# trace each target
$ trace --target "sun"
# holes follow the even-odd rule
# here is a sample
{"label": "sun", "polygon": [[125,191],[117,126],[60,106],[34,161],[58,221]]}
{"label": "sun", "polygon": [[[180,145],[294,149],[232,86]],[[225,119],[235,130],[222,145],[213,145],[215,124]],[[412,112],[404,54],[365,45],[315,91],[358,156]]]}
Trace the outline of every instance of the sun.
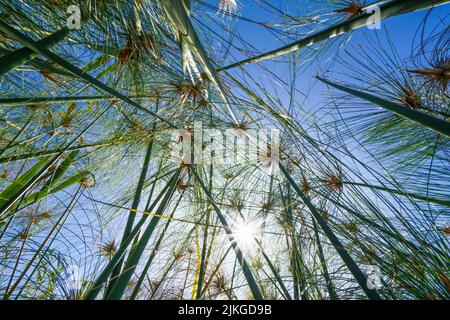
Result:
{"label": "sun", "polygon": [[257,240],[261,232],[261,222],[257,220],[248,220],[240,219],[232,224],[232,230],[235,240],[239,247],[249,250],[257,248]]}

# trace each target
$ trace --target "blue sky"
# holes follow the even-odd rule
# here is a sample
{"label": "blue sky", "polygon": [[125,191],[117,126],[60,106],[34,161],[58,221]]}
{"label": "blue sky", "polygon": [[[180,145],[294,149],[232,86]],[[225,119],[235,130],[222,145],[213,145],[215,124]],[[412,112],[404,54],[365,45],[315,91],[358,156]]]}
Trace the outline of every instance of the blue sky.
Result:
{"label": "blue sky", "polygon": [[[377,33],[382,36],[388,31],[389,35],[393,42],[399,55],[403,58],[407,58],[410,54],[415,33],[426,15],[426,11],[419,11],[385,19],[382,22],[382,28],[379,30],[370,30],[367,28],[362,28],[352,32],[349,42],[350,45],[361,44],[367,44],[367,39],[363,37],[363,33],[370,38]],[[235,25],[235,32],[257,49],[257,53],[269,51],[282,46],[290,42],[288,39],[277,39],[277,36],[258,25],[244,21],[234,21]],[[252,1],[240,1],[239,2],[239,15],[261,22],[273,21],[275,16],[279,19],[280,15],[271,15],[263,10]],[[289,7],[288,11],[291,16],[297,16],[311,13],[298,5],[302,2],[296,1],[269,1],[276,7],[281,8],[285,8],[286,2]],[[317,66],[313,65],[309,70],[304,71],[299,76],[299,86],[296,88],[302,91],[306,91],[309,84],[311,84],[311,80],[317,73]],[[434,9],[428,20],[429,25],[435,25],[441,19],[450,13],[450,5],[445,5]],[[276,63],[264,62],[268,67],[284,80],[288,81],[289,73],[286,68],[287,64],[278,62]],[[253,64],[245,67],[253,77],[264,76],[259,66]],[[320,102],[315,95],[310,95],[311,103],[315,104]],[[328,12],[336,7],[325,7],[322,10]],[[336,52],[336,49],[328,51],[330,57]],[[242,59],[249,56],[241,55],[235,59]],[[233,42],[239,47],[241,47],[239,41]],[[320,65],[325,60],[325,57],[319,60]],[[240,55],[236,51],[232,51],[234,55]],[[293,39],[300,39],[300,37],[293,36]],[[230,59],[225,64],[235,61]]]}

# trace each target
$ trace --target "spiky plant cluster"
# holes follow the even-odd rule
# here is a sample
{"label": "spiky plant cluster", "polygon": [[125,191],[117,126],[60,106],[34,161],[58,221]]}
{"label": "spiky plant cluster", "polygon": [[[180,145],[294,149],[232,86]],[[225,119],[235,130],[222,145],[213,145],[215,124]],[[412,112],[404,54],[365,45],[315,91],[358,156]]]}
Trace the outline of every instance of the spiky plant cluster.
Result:
{"label": "spiky plant cluster", "polygon": [[356,0],[351,0],[347,1],[343,1],[338,3],[339,6],[343,7],[336,10],[335,11],[335,12],[342,13],[346,14],[348,18],[351,18],[362,14],[363,13],[363,9],[366,5],[366,1]]}

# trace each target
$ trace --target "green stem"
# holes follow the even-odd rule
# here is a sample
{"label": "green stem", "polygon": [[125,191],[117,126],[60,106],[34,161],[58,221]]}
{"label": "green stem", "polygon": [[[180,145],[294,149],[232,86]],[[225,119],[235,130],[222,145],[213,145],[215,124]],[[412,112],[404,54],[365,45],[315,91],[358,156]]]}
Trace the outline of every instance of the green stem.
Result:
{"label": "green stem", "polygon": [[[25,47],[10,52],[0,57],[0,76],[12,70],[18,66],[22,65],[26,63],[38,55],[31,49]],[[45,48],[49,48],[53,46],[62,40],[69,32],[68,28],[64,28],[43,39],[35,42]]]}
{"label": "green stem", "polygon": [[342,243],[339,240],[320,214],[313,205],[308,197],[302,192],[298,186],[294,181],[284,166],[280,163],[279,165],[281,170],[295,191],[300,197],[301,199],[308,208],[310,212],[321,228],[345,264],[369,299],[380,300],[381,298],[375,289],[368,289],[367,282],[367,278],[346,250]]}
{"label": "green stem", "polygon": [[319,76],[318,79],[328,85],[357,97],[378,105],[384,109],[390,111],[410,120],[420,124],[428,128],[444,135],[450,138],[450,122],[435,117],[425,113],[382,98],[363,92],[340,85],[330,81]]}
{"label": "green stem", "polygon": [[370,184],[353,182],[347,181],[343,181],[344,184],[349,185],[353,185],[360,186],[368,188],[387,192],[403,196],[409,197],[415,199],[424,201],[440,205],[446,206],[450,206],[450,200],[446,200],[434,198],[431,198],[427,196],[419,194],[393,189],[381,186],[372,185]]}
{"label": "green stem", "polygon": [[116,300],[121,299],[131,278],[152,234],[161,218],[160,216],[168,206],[175,190],[177,181],[181,171],[181,166],[176,172],[169,183],[169,188],[156,211],[156,215],[153,216],[149,224],[139,240],[132,249],[124,266],[124,270],[120,275],[106,298],[108,300]]}
{"label": "green stem", "polygon": [[232,245],[236,255],[236,258],[240,264],[251,291],[253,295],[256,300],[264,300],[263,296],[259,289],[254,277],[244,257],[242,252],[239,247],[227,222],[220,209],[215,202],[211,194],[202,181],[198,175],[195,168],[191,168],[194,176],[207,196],[216,213],[218,216],[221,223],[224,228],[227,235]]}
{"label": "green stem", "polygon": [[102,90],[112,95],[136,108],[149,114],[167,124],[172,128],[176,128],[173,123],[163,118],[132,100],[128,97],[122,94],[95,78],[84,72],[66,60],[50,51],[39,43],[34,41],[11,27],[5,22],[0,20],[0,30],[12,38],[20,42],[35,52],[45,56],[77,76],[92,84]]}
{"label": "green stem", "polygon": [[[315,43],[323,41],[353,30],[366,26],[369,18],[374,13],[370,12],[367,12],[314,33],[302,39],[276,49],[229,65],[218,69],[218,71],[223,71],[247,64],[256,62],[284,55],[293,51],[299,50],[301,48],[309,46]],[[399,15],[445,4],[449,2],[448,0],[389,0],[385,1],[378,1],[381,15],[380,19],[386,19],[390,17]],[[368,5],[367,11],[371,11]]]}

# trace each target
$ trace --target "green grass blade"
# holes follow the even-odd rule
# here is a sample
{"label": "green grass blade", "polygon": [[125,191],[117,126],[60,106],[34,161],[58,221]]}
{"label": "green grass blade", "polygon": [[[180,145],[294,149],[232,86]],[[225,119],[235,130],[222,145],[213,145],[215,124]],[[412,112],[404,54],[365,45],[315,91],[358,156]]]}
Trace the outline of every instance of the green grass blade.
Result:
{"label": "green grass blade", "polygon": [[[83,102],[106,101],[116,101],[117,97],[109,95],[110,96],[102,95],[94,95],[92,96],[56,97],[31,97],[27,98],[23,97],[19,98],[10,98],[0,99],[0,106],[23,106],[39,104],[51,104],[55,103],[76,102]],[[156,96],[148,95],[131,95],[128,97],[140,99],[144,98],[153,98]]]}
{"label": "green grass blade", "polygon": [[[147,215],[143,215],[133,228],[126,240],[120,245],[117,251],[99,275],[88,292],[85,297],[86,300],[91,300],[95,299],[101,290],[103,286],[110,276],[116,266],[126,253],[127,249],[135,238],[139,233],[143,225],[146,221],[148,216]],[[154,207],[168,191],[169,187],[173,185],[177,181],[174,179],[175,174],[157,196],[150,208]]]}
{"label": "green grass blade", "polygon": [[[166,209],[172,197],[175,190],[177,181],[181,171],[181,168],[179,168],[169,183],[169,188],[157,209],[149,224],[139,240],[132,249],[124,266],[124,271],[119,276],[106,298],[108,300],[118,300],[122,297],[137,265],[158,223],[161,218],[160,216]],[[151,207],[149,211],[153,210]]]}
{"label": "green grass blade", "polygon": [[450,138],[450,122],[445,120],[434,117],[421,111],[415,110],[397,103],[380,98],[370,94],[346,87],[335,83],[321,77],[317,78],[328,85],[357,97],[378,105],[382,108],[415,122],[444,135]]}
{"label": "green grass blade", "polygon": [[388,188],[383,186],[379,186],[370,184],[362,183],[347,181],[343,181],[344,184],[349,185],[353,185],[360,186],[368,188],[387,192],[402,196],[408,197],[414,199],[423,201],[439,205],[446,206],[450,207],[450,200],[429,197],[425,195],[400,190],[396,189]]}
{"label": "green grass blade", "polygon": [[36,202],[50,195],[62,190],[67,187],[78,182],[90,172],[85,171],[68,178],[63,182],[57,185],[57,183],[63,176],[70,166],[73,164],[78,153],[78,151],[73,151],[65,158],[45,184],[41,189],[41,190],[28,196],[22,200],[16,205],[10,208],[13,209],[25,205]]}
{"label": "green grass blade", "polygon": [[317,225],[317,223],[313,220],[314,233],[316,241],[317,249],[320,262],[322,267],[322,271],[326,284],[329,295],[331,300],[337,300],[338,298],[336,291],[334,287],[330,276],[328,270],[324,256],[324,254],[323,249],[318,230]]}
{"label": "green grass blade", "polygon": [[[12,70],[18,66],[25,64],[32,59],[37,56],[37,53],[28,48],[24,47],[10,52],[1,57],[0,58],[0,76]],[[69,32],[68,28],[64,28],[41,40],[37,41],[37,43],[45,48],[49,48],[53,46],[62,40]]]}
{"label": "green grass blade", "polygon": [[[15,155],[9,155],[0,157],[0,164],[3,163],[11,162],[20,160],[24,160],[36,158],[43,157],[51,155],[60,154],[63,150],[60,148],[56,148],[56,149],[37,151]],[[113,141],[101,141],[90,144],[70,146],[64,150],[68,151],[81,150],[91,148],[96,148],[108,146],[115,144]]]}
{"label": "green grass blade", "polygon": [[[132,204],[122,237],[122,242],[128,237],[132,229],[135,220],[136,212],[135,212],[140,202],[141,196],[143,190],[144,184],[146,178],[151,156],[153,147],[153,141],[152,139],[148,146],[141,172],[136,189]],[[107,293],[114,286],[115,280],[118,276],[120,274],[123,262],[123,258],[117,265],[111,276],[111,280],[108,286]]]}
{"label": "green grass blade", "polygon": [[5,213],[28,189],[47,169],[49,167],[48,163],[49,157],[45,157],[35,164],[23,174],[15,180],[7,187],[0,193],[0,217],[4,215]]}
{"label": "green grass blade", "polygon": [[291,300],[292,300],[292,298],[284,283],[283,282],[279,272],[278,272],[270,259],[264,251],[262,245],[259,241],[257,241],[264,259],[268,265],[275,278],[276,281],[279,285],[281,289],[282,294],[284,295],[286,299]]}
{"label": "green grass blade", "polygon": [[141,286],[143,282],[147,275],[147,272],[151,265],[155,257],[157,252],[159,249],[166,232],[170,224],[178,206],[182,199],[182,195],[181,195],[177,203],[171,213],[158,239],[155,244],[153,249],[142,271],[140,272],[141,274],[136,284],[130,297],[130,300],[135,300],[139,292]]}

